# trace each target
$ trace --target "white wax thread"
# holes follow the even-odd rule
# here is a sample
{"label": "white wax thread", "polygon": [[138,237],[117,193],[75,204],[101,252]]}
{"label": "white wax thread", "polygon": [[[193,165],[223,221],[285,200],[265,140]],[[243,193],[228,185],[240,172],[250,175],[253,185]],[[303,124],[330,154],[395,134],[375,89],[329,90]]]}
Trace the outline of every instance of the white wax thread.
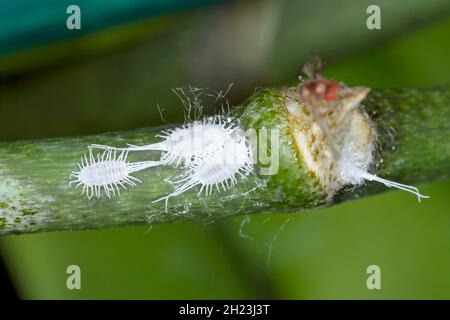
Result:
{"label": "white wax thread", "polygon": [[345,184],[359,185],[365,181],[375,181],[383,184],[387,187],[391,188],[391,187],[411,193],[417,196],[418,202],[421,202],[421,198],[428,198],[430,196],[422,195],[417,187],[412,186],[396,182],[382,178],[368,172],[368,168],[372,160],[373,147],[374,143],[368,146],[355,146],[353,136],[354,132],[350,129],[346,135],[343,147],[340,154],[340,177]]}

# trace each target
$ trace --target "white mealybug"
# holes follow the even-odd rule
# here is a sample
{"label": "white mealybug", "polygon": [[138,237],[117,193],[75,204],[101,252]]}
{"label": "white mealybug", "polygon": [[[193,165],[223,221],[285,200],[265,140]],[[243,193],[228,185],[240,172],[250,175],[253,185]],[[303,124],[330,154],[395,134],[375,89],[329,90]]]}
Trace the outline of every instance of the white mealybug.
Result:
{"label": "white mealybug", "polygon": [[186,124],[180,128],[170,129],[162,132],[158,137],[164,139],[160,142],[142,146],[130,145],[126,148],[118,148],[102,145],[95,144],[90,146],[90,148],[112,149],[126,151],[161,151],[162,155],[160,161],[160,165],[166,165],[173,164],[177,166],[181,164],[185,165],[212,152],[221,146],[228,143],[237,128],[230,117],[226,118],[219,116],[205,118],[201,121],[196,121]]}
{"label": "white mealybug", "polygon": [[120,191],[119,186],[125,189],[129,186],[134,188],[140,180],[130,175],[131,173],[158,165],[160,163],[153,161],[149,161],[130,163],[127,160],[128,151],[122,151],[117,156],[117,150],[107,149],[102,153],[97,155],[96,159],[91,150],[88,152],[89,156],[85,155],[81,157],[81,162],[78,163],[79,171],[71,172],[69,185],[75,184],[76,188],[82,187],[82,194],[86,194],[89,200],[93,197],[100,198],[103,189],[105,195],[109,198],[117,192],[120,196]]}
{"label": "white mealybug", "polygon": [[252,172],[253,168],[251,150],[246,144],[245,137],[241,134],[235,131],[235,135],[229,137],[215,149],[201,157],[197,157],[185,171],[180,176],[178,180],[173,182],[176,191],[164,198],[177,196],[194,187],[200,186],[197,194],[201,195],[204,190],[206,196],[210,195],[215,188],[219,193],[221,190],[225,191],[235,186],[238,176],[244,178]]}

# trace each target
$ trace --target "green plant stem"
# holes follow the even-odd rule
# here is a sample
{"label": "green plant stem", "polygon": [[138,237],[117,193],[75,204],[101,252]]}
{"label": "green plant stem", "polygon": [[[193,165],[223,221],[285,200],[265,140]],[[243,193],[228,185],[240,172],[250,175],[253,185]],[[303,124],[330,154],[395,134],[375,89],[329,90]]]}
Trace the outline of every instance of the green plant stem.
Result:
{"label": "green plant stem", "polygon": [[[80,194],[80,190],[69,186],[69,174],[77,169],[76,164],[91,143],[122,146],[127,143],[142,145],[157,142],[155,135],[166,127],[150,128],[80,137],[73,137],[31,141],[20,141],[0,144],[0,234],[10,234],[62,230],[107,228],[133,224],[153,224],[191,220],[210,221],[225,217],[245,214],[290,212],[316,208],[353,198],[357,198],[388,190],[385,186],[374,183],[367,183],[353,190],[344,188],[331,201],[327,200],[314,178],[305,171],[286,122],[286,114],[282,89],[266,89],[255,94],[238,111],[243,124],[248,128],[273,127],[280,129],[280,170],[275,176],[263,177],[256,172],[226,192],[214,193],[210,196],[198,195],[195,189],[168,200],[166,213],[164,201],[152,202],[174,191],[166,179],[172,179],[180,173],[180,169],[169,166],[156,167],[133,174],[143,182],[136,187],[122,191],[120,196],[109,199],[88,199]],[[362,103],[377,128],[378,140],[376,160],[371,171],[384,178],[410,184],[422,183],[450,178],[450,87],[428,89],[373,90]],[[158,160],[159,152],[135,152],[129,156],[129,161]]]}

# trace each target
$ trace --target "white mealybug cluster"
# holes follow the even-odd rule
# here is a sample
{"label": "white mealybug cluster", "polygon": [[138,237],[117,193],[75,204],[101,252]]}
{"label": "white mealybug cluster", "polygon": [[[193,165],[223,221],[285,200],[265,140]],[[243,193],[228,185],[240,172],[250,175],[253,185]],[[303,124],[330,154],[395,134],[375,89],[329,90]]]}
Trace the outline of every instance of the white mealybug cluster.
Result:
{"label": "white mealybug cluster", "polygon": [[91,150],[81,158],[81,162],[78,163],[79,171],[71,172],[69,185],[75,184],[76,188],[82,187],[82,194],[86,194],[90,200],[93,196],[99,199],[103,190],[108,199],[115,195],[116,191],[120,195],[120,187],[127,188],[127,186],[133,187],[140,183],[140,180],[130,175],[131,173],[158,165],[158,163],[153,161],[130,163],[126,160],[128,151],[122,151],[117,156],[117,150],[107,149],[102,153],[97,155],[96,159]]}
{"label": "white mealybug cluster", "polygon": [[[237,182],[238,177],[244,178],[250,174],[253,170],[251,150],[242,131],[232,118],[228,117],[215,116],[205,118],[201,121],[195,121],[174,129],[165,131],[156,137],[163,138],[160,142],[143,146],[129,145],[125,148],[119,148],[95,144],[90,146],[90,160],[81,161],[80,171],[72,174],[74,179],[71,183],[77,183],[77,187],[83,186],[83,192],[87,192],[89,199],[94,194],[99,198],[102,187],[107,196],[115,195],[114,187],[118,192],[118,186],[135,185],[139,180],[129,176],[129,173],[151,167],[163,165],[173,165],[181,168],[182,172],[172,183],[175,192],[155,201],[164,200],[177,196],[195,187],[199,186],[198,196],[204,191],[205,195],[210,195],[215,188],[217,191],[226,190],[234,186]],[[130,151],[161,151],[160,161],[148,161],[136,163],[128,163],[126,159]],[[96,162],[91,154],[93,149],[104,149],[103,155]],[[119,158],[111,160],[109,155],[115,154],[120,151]]]}

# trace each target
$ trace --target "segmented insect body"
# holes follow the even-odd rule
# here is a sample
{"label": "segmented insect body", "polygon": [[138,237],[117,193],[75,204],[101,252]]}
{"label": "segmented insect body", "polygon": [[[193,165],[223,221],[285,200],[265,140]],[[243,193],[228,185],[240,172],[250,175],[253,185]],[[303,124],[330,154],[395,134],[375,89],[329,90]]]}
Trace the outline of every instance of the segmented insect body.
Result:
{"label": "segmented insect body", "polygon": [[178,186],[170,196],[176,196],[198,185],[201,187],[198,192],[198,196],[204,191],[206,195],[210,195],[214,188],[218,191],[222,190],[226,191],[237,183],[237,177],[240,176],[243,178],[253,171],[252,160],[250,150],[246,145],[244,137],[243,139],[230,140],[215,152],[207,155],[203,158],[198,158],[192,165],[189,170],[183,174],[184,178],[174,183]]}
{"label": "segmented insect body", "polygon": [[239,176],[244,178],[252,172],[253,168],[251,151],[246,144],[245,138],[242,136],[237,138],[228,140],[228,142],[212,153],[207,154],[205,157],[196,159],[192,164],[188,170],[183,173],[178,181],[173,182],[175,189],[173,193],[163,198],[173,197],[179,195],[196,186],[201,186],[197,194],[200,195],[204,192],[206,196],[210,195],[215,188],[219,193],[221,190],[225,191],[235,186]]}
{"label": "segmented insect body", "polygon": [[163,141],[164,148],[161,160],[169,164],[181,165],[179,164],[189,165],[197,159],[205,157],[219,149],[229,144],[233,138],[236,128],[229,118],[227,119],[209,117],[200,122],[194,122],[183,127],[172,130],[164,133],[164,142]]}
{"label": "segmented insect body", "polygon": [[108,198],[115,195],[116,193],[120,195],[120,187],[125,188],[135,186],[142,181],[130,175],[130,174],[159,164],[154,161],[149,161],[130,163],[127,160],[128,151],[122,151],[117,156],[117,150],[107,149],[102,153],[97,155],[96,159],[91,150],[81,158],[81,162],[78,163],[79,171],[71,172],[69,185],[75,184],[76,188],[82,187],[82,194],[86,194],[90,200],[93,196],[100,198],[103,191]]}
{"label": "segmented insect body", "polygon": [[187,165],[196,159],[203,157],[228,143],[233,136],[237,128],[230,118],[217,116],[205,118],[201,121],[197,121],[187,124],[182,127],[164,131],[156,137],[164,139],[160,142],[142,146],[130,145],[126,148],[118,148],[102,145],[91,145],[90,148],[94,148],[111,149],[125,151],[163,151],[160,161],[161,165],[173,164],[177,166],[182,164]]}

